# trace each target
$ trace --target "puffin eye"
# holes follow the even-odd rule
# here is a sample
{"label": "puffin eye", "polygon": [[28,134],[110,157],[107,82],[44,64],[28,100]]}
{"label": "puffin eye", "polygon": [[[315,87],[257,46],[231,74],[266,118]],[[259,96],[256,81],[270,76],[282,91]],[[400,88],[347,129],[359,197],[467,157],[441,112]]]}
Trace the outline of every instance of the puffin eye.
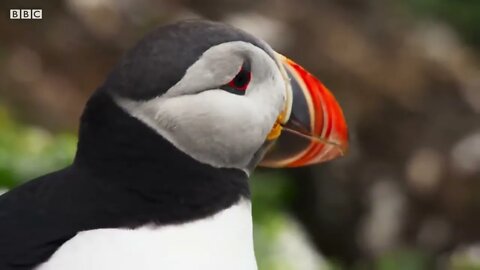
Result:
{"label": "puffin eye", "polygon": [[238,90],[240,90],[245,91],[250,81],[251,77],[251,72],[250,72],[246,70],[242,67],[238,74],[228,83],[229,86]]}
{"label": "puffin eye", "polygon": [[228,83],[222,87],[221,88],[231,93],[236,94],[243,95],[245,92],[250,82],[251,78],[251,72],[247,65],[243,65],[240,70],[234,78]]}

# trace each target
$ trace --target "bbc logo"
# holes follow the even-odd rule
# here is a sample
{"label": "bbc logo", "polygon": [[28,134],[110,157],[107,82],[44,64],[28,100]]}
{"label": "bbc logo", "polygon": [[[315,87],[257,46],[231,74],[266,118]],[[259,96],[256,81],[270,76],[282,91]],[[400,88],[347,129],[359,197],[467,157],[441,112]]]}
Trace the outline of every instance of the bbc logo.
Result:
{"label": "bbc logo", "polygon": [[10,9],[10,19],[42,19],[43,12],[42,9]]}

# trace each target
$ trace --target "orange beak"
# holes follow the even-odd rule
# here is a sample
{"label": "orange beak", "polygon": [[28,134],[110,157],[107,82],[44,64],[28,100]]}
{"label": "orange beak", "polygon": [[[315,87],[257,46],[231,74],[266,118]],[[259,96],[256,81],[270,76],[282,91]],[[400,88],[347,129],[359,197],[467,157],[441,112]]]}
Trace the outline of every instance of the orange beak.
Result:
{"label": "orange beak", "polygon": [[326,87],[316,78],[299,65],[286,57],[279,55],[280,61],[285,69],[285,75],[289,80],[286,110],[279,117],[268,138],[275,141],[266,154],[260,165],[266,167],[297,167],[319,163],[334,159],[345,154],[348,147],[348,132],[346,122],[342,111],[336,99]]}

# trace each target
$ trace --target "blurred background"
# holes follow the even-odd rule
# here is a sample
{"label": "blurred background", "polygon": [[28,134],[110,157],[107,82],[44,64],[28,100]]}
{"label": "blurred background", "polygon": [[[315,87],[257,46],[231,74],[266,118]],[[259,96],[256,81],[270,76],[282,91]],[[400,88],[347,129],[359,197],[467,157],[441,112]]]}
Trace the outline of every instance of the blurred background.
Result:
{"label": "blurred background", "polygon": [[[332,162],[307,168],[283,170],[258,170],[252,179],[256,251],[260,270],[361,269],[480,269],[480,0],[327,0],[323,1],[305,0],[203,0],[158,1],[150,0],[88,0],[16,1],[2,0],[0,22],[0,191],[5,191],[25,181],[69,164],[75,151],[78,120],[88,96],[101,84],[107,73],[123,53],[148,31],[159,25],[187,18],[205,18],[227,22],[266,40],[278,51],[297,61],[323,81],[338,99],[344,110],[351,133],[351,149],[347,156]],[[43,8],[43,20],[8,20],[9,8]]]}

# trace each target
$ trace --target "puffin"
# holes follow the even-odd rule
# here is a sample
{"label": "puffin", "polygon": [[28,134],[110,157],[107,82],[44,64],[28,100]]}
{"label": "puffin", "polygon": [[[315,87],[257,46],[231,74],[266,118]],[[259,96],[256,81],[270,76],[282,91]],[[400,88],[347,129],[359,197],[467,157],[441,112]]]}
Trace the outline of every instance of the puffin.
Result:
{"label": "puffin", "polygon": [[168,270],[211,269],[252,270],[257,268],[254,250],[249,178],[255,167],[295,167],[320,163],[342,156],[348,147],[347,125],[340,106],[329,90],[316,78],[295,62],[276,52],[264,41],[227,24],[202,20],[188,20],[158,27],[150,32],[124,55],[88,100],[80,120],[77,149],[73,162],[70,166],[29,181],[0,196],[0,270],[104,270],[109,269]]}

